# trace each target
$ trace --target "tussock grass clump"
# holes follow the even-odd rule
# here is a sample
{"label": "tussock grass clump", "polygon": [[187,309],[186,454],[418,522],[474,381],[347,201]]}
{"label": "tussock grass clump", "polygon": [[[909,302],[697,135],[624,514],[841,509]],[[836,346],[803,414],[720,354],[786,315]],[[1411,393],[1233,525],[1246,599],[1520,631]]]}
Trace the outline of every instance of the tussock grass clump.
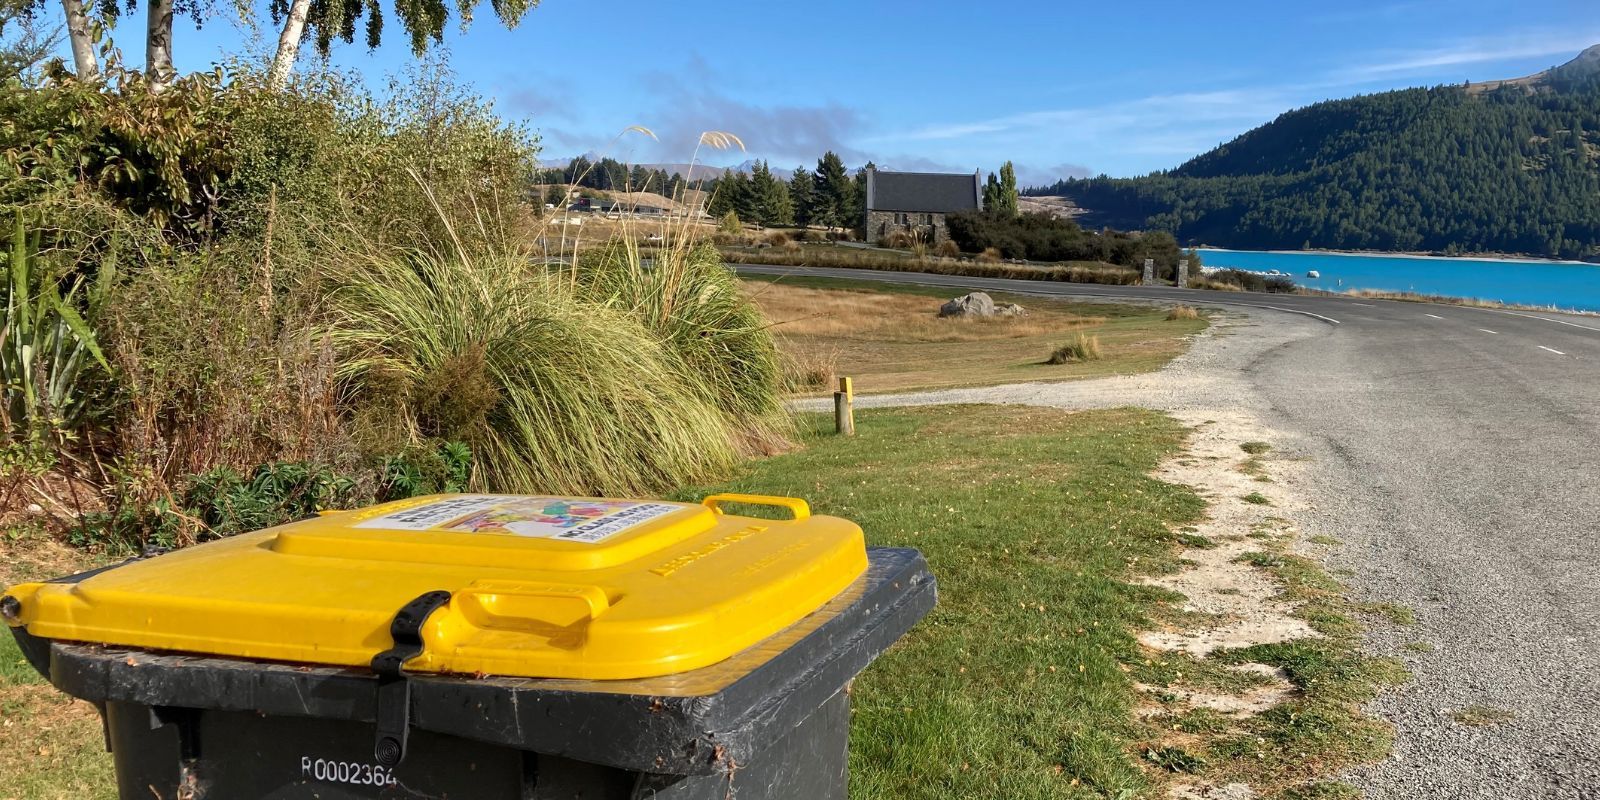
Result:
{"label": "tussock grass clump", "polygon": [[1258,441],[1250,441],[1241,443],[1240,448],[1246,453],[1252,455],[1261,455],[1269,452],[1272,448],[1269,443]]}
{"label": "tussock grass clump", "polygon": [[1052,365],[1059,365],[1099,360],[1102,356],[1098,336],[1079,334],[1074,340],[1060,347],[1053,352],[1046,363]]}
{"label": "tussock grass clump", "polygon": [[1167,321],[1189,320],[1193,320],[1199,317],[1198,311],[1192,307],[1180,305],[1169,310],[1167,317]]}
{"label": "tussock grass clump", "polygon": [[[632,273],[600,265],[585,286],[565,274],[532,269],[515,251],[481,256],[382,252],[342,252],[339,274],[329,275],[331,318],[327,334],[341,355],[339,372],[359,397],[358,414],[385,417],[373,429],[409,428],[411,438],[444,437],[468,442],[478,462],[471,488],[501,491],[623,495],[647,494],[691,477],[716,473],[737,461],[739,432],[732,417],[716,404],[742,387],[771,382],[776,362],[731,364],[725,370],[710,362],[733,348],[744,330],[725,336],[709,330],[709,321],[738,313],[712,282],[689,280],[665,287],[639,275],[635,292]],[[754,400],[734,412],[775,407],[776,399]],[[646,302],[646,282],[659,291],[655,299]],[[596,286],[611,287],[597,297]]]}
{"label": "tussock grass clump", "polygon": [[782,364],[768,326],[758,307],[746,297],[736,275],[725,267],[714,246],[690,243],[685,236],[655,254],[647,265],[634,238],[624,237],[586,255],[571,276],[580,295],[629,311],[664,347],[675,364],[676,374],[700,400],[718,411],[736,432],[745,454],[783,449],[792,432],[780,398]]}

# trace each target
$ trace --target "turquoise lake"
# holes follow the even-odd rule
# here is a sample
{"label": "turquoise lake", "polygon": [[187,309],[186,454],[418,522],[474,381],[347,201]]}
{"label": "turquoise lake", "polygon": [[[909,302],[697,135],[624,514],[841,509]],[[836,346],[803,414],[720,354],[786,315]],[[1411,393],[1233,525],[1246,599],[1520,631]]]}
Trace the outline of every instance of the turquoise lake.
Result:
{"label": "turquoise lake", "polygon": [[[1287,274],[1298,285],[1335,292],[1359,289],[1407,292],[1600,312],[1600,265],[1569,262],[1339,254],[1308,252],[1271,252],[1201,249],[1201,260],[1206,267],[1231,267],[1258,272],[1277,270]],[[1320,278],[1306,278],[1308,271],[1319,271]]]}

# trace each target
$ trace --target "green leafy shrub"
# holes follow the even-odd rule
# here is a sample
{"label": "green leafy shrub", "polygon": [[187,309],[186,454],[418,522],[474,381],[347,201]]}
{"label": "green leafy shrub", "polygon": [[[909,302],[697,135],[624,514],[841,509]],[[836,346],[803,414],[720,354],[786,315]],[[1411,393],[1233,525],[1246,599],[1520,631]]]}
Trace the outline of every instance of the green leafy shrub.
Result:
{"label": "green leafy shrub", "polygon": [[184,504],[185,508],[204,528],[200,538],[222,537],[266,528],[311,517],[320,511],[345,507],[356,494],[356,481],[325,466],[301,462],[276,462],[262,465],[247,477],[227,467],[219,467],[196,476],[190,482]]}
{"label": "green leafy shrub", "polygon": [[1159,276],[1174,276],[1180,258],[1189,260],[1191,269],[1198,270],[1200,263],[1198,252],[1182,250],[1171,235],[1161,231],[1149,231],[1139,234],[1107,230],[1099,233],[1086,232],[1074,222],[1043,213],[1008,214],[980,211],[951,214],[947,219],[951,239],[964,251],[977,254],[993,248],[1006,258],[1046,261],[1099,261],[1127,267],[1141,268],[1145,259],[1154,259]]}
{"label": "green leafy shrub", "polygon": [[469,487],[472,470],[472,455],[470,447],[464,441],[439,442],[436,446],[422,444],[413,446],[385,460],[377,498],[382,501],[397,500],[429,494],[463,492]]}
{"label": "green leafy shrub", "polygon": [[23,205],[53,194],[84,186],[105,201],[190,241],[210,230],[232,156],[227,146],[226,91],[221,71],[198,73],[179,79],[162,91],[152,92],[140,71],[118,69],[113,63],[105,71],[105,82],[83,83],[68,79],[30,87],[14,81],[0,86],[0,144],[0,204]]}
{"label": "green leafy shrub", "polygon": [[78,527],[68,533],[69,542],[81,546],[120,552],[138,552],[150,547],[172,548],[257,530],[309,518],[324,510],[352,507],[363,500],[358,481],[325,465],[306,462],[274,462],[258,466],[246,475],[223,465],[186,478],[182,494],[151,494],[135,475],[123,473],[115,491],[115,501],[109,510],[85,515]]}

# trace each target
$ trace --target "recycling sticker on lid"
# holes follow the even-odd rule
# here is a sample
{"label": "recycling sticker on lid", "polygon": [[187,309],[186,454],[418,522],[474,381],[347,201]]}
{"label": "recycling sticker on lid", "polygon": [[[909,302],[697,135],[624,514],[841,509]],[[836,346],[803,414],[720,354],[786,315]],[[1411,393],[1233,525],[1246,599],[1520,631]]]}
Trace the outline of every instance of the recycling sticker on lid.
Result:
{"label": "recycling sticker on lid", "polygon": [[660,503],[553,497],[535,497],[504,495],[460,495],[384,515],[358,523],[353,527],[408,531],[442,531],[509,535],[591,543],[597,543],[637,525],[679,510],[682,506]]}

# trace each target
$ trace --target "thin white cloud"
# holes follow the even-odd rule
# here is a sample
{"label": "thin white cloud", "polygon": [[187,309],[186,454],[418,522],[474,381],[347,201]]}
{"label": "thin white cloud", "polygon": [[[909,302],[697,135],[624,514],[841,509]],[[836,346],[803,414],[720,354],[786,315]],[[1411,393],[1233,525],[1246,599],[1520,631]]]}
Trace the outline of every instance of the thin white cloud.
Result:
{"label": "thin white cloud", "polygon": [[1191,126],[1198,122],[1232,121],[1254,119],[1283,111],[1283,99],[1276,91],[1228,90],[1222,91],[1157,95],[1112,104],[1025,112],[976,121],[936,124],[912,130],[872,137],[868,142],[953,140],[981,136],[1013,136],[1017,134],[1091,128],[1098,131],[1114,130],[1129,126],[1145,126],[1154,130],[1175,124]]}
{"label": "thin white cloud", "polygon": [[1587,31],[1581,33],[1548,31],[1517,34],[1501,38],[1468,40],[1447,47],[1424,49],[1390,53],[1382,60],[1337,71],[1333,77],[1359,82],[1413,74],[1435,72],[1445,68],[1554,56],[1560,60],[1568,59],[1600,40],[1600,31]]}
{"label": "thin white cloud", "polygon": [[[955,121],[873,136],[860,142],[864,150],[892,147],[932,149],[946,159],[955,152],[987,152],[1003,158],[1041,150],[1040,143],[1048,143],[1055,158],[1078,158],[1107,151],[1109,142],[1119,154],[1155,157],[1171,167],[1252,127],[1267,122],[1287,108],[1291,99],[1276,90],[1243,89],[1154,95],[1115,103],[1025,112],[971,121]],[[1061,164],[1047,170],[1030,170],[1029,184],[1049,183],[1060,177],[1085,175],[1090,171],[1079,164]]]}

